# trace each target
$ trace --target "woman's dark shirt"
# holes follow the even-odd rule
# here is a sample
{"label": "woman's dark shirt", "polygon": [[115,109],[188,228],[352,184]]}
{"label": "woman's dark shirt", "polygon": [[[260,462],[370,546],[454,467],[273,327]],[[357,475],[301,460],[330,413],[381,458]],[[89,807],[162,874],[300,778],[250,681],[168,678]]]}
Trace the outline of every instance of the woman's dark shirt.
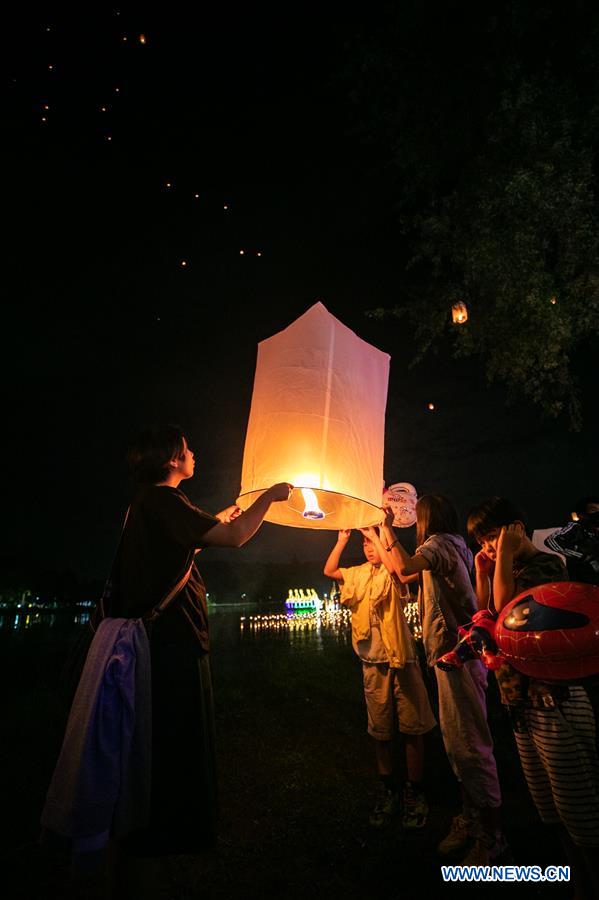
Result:
{"label": "woman's dark shirt", "polygon": [[[180,490],[166,486],[142,485],[132,501],[113,575],[114,592],[107,615],[137,618],[146,615],[160,602],[186,571],[194,557],[195,550],[202,547],[205,533],[219,523],[218,519],[194,506]],[[152,639],[159,638],[162,643],[198,642],[205,653],[209,648],[207,603],[205,586],[194,560],[189,581],[152,627]]]}

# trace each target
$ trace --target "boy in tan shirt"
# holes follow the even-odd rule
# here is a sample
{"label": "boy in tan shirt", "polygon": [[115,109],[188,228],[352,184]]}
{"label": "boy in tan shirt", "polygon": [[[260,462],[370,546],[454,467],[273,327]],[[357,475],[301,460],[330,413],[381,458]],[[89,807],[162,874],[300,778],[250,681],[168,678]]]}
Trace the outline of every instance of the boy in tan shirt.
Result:
{"label": "boy in tan shirt", "polygon": [[340,583],[341,602],[352,611],[352,644],[362,663],[364,691],[368,720],[368,732],[374,740],[377,769],[381,780],[381,792],[370,818],[371,824],[377,828],[386,825],[399,810],[401,803],[400,788],[393,769],[392,741],[397,729],[404,737],[408,778],[403,791],[402,825],[406,828],[421,828],[427,823],[428,805],[421,786],[423,769],[423,735],[436,725],[423,679],[414,642],[402,611],[402,584],[393,571],[387,551],[382,545],[376,528],[361,529],[366,563],[346,568],[339,566],[341,556],[350,536],[350,530],[339,531],[338,539],[325,565],[324,574]]}

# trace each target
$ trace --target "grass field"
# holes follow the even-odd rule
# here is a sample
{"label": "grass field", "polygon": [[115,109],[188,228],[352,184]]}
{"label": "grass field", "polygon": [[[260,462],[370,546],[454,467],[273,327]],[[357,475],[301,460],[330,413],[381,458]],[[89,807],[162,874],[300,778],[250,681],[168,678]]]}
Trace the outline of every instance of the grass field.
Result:
{"label": "grass field", "polygon": [[[444,753],[438,729],[426,736],[426,787],[431,808],[429,825],[420,832],[403,833],[397,825],[380,834],[367,824],[376,788],[372,748],[366,733],[360,667],[346,632],[316,636],[301,632],[251,635],[239,629],[239,612],[226,611],[213,615],[213,665],[219,750],[220,823],[218,848],[198,857],[176,857],[170,863],[170,886],[164,897],[233,900],[256,898],[396,898],[450,897],[458,891],[485,897],[521,896],[559,900],[573,895],[573,884],[443,884],[435,845],[444,835],[458,806],[458,789]],[[0,660],[5,700],[1,725],[2,767],[1,771],[3,864],[2,893],[3,900],[52,900],[56,898],[87,899],[91,894],[70,882],[67,858],[38,846],[38,821],[64,729],[64,712],[57,694],[58,677],[74,633],[36,629],[29,632],[0,635]],[[521,775],[511,732],[491,685],[489,711],[504,797],[505,828],[516,863],[533,865],[566,864],[559,847],[540,824]]]}

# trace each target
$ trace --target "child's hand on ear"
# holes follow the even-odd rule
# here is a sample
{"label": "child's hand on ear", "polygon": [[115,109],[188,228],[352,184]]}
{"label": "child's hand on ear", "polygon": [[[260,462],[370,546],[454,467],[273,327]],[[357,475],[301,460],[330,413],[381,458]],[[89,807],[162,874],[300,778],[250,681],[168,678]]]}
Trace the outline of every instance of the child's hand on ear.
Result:
{"label": "child's hand on ear", "polygon": [[489,558],[485,553],[484,550],[480,550],[475,556],[474,560],[476,572],[483,576],[489,576],[494,566],[494,561]]}

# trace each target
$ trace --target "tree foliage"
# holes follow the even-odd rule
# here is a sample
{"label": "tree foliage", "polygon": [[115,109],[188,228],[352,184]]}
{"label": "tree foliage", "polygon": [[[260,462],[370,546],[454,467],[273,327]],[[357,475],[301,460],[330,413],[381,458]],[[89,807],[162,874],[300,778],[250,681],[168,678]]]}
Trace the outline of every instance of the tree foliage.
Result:
{"label": "tree foliage", "polygon": [[[401,226],[404,258],[396,305],[370,314],[407,316],[413,325],[418,361],[440,340],[452,340],[454,354],[482,356],[489,379],[504,382],[511,396],[526,396],[550,416],[567,415],[573,428],[580,425],[581,411],[573,359],[578,349],[599,335],[599,236],[596,171],[599,125],[599,15],[590,4],[482,4],[472,11],[463,4],[441,5],[407,3],[392,6],[377,33],[361,34],[349,45],[348,79],[354,124],[383,160],[384,177]],[[450,308],[456,300],[465,300],[470,317],[464,326],[450,326]]]}

